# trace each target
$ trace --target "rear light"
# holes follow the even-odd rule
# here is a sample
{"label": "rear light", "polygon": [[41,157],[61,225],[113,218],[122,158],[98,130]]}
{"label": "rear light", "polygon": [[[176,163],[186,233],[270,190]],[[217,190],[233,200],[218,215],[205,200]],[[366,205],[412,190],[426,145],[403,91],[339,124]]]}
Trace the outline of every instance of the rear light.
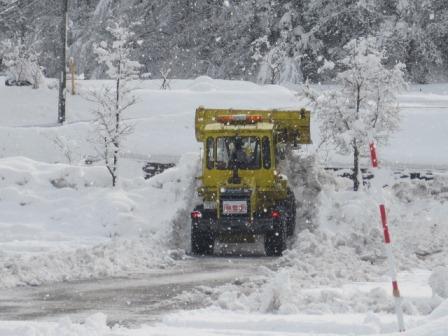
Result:
{"label": "rear light", "polygon": [[280,211],[276,210],[273,210],[271,214],[272,218],[274,219],[278,219],[282,216],[281,215]]}
{"label": "rear light", "polygon": [[194,219],[198,219],[202,218],[202,214],[201,212],[196,210],[196,211],[191,212],[191,218]]}

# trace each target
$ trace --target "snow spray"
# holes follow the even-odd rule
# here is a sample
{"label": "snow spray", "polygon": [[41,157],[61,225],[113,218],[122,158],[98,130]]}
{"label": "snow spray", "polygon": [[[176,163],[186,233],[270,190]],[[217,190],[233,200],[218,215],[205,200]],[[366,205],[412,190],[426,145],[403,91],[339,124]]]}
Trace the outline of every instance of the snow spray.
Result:
{"label": "snow spray", "polygon": [[391,238],[388,226],[386,209],[382,195],[382,188],[378,163],[376,148],[374,142],[370,141],[369,143],[372,168],[376,171],[372,184],[375,188],[375,192],[381,196],[381,200],[379,205],[380,215],[384,237],[385,248],[389,267],[390,274],[392,281],[392,286],[395,305],[395,311],[397,316],[399,331],[404,332],[405,330],[402,307],[402,300],[398,285],[395,259],[391,249]]}

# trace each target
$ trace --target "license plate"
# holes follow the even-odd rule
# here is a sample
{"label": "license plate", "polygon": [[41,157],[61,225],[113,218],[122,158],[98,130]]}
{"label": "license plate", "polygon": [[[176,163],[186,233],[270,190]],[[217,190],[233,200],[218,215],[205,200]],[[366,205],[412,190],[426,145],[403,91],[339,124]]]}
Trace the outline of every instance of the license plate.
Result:
{"label": "license plate", "polygon": [[236,214],[246,214],[247,212],[247,201],[223,201],[223,214],[231,215]]}

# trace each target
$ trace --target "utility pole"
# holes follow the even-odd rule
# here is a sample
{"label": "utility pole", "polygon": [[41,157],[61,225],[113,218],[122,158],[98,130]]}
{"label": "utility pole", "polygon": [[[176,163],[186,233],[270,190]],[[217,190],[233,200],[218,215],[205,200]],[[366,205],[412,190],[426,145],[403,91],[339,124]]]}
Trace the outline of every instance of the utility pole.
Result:
{"label": "utility pole", "polygon": [[61,23],[60,29],[61,37],[61,46],[60,63],[59,86],[58,112],[58,123],[62,124],[65,122],[66,102],[66,81],[67,77],[66,68],[66,60],[67,38],[67,27],[68,5],[68,0],[62,0]]}

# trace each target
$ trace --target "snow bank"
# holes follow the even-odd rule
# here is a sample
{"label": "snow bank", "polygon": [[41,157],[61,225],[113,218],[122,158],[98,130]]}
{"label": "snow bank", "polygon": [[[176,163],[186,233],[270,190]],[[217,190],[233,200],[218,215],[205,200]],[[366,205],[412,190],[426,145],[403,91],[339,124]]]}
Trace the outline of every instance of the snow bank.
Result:
{"label": "snow bank", "polygon": [[20,322],[4,322],[0,323],[0,335],[5,336],[28,336],[32,335],[47,336],[91,336],[110,335],[112,330],[106,324],[107,317],[101,313],[97,313],[87,318],[83,324],[75,324],[68,318],[63,319],[56,323],[40,323],[36,322],[32,323]]}
{"label": "snow bank", "polygon": [[98,313],[86,318],[83,323],[74,323],[68,317],[55,322],[27,322],[23,321],[11,322],[0,322],[0,336],[27,336],[31,335],[48,336],[109,336],[116,335],[124,336],[157,335],[161,336],[188,335],[245,335],[262,334],[268,336],[284,334],[302,336],[311,335],[319,335],[332,336],[341,335],[428,336],[445,336],[448,330],[448,314],[434,320],[416,321],[418,326],[409,328],[405,333],[395,333],[390,330],[383,330],[382,327],[389,329],[393,316],[379,316],[375,323],[371,321],[371,317],[358,314],[314,315],[295,314],[287,316],[283,315],[259,315],[240,313],[231,313],[217,309],[207,309],[195,311],[186,311],[173,314],[164,317],[162,322],[151,326],[146,325],[133,329],[129,329],[119,325],[107,326],[107,318],[103,313]]}
{"label": "snow bank", "polygon": [[0,258],[0,287],[10,287],[27,285],[36,286],[44,283],[101,278],[116,276],[122,276],[134,273],[141,273],[161,266],[165,267],[172,265],[174,261],[167,249],[161,249],[160,244],[156,246],[153,239],[119,239],[115,238],[109,242],[90,247],[67,251],[56,252],[35,254],[31,256],[22,255]]}
{"label": "snow bank", "polygon": [[[377,203],[369,190],[353,192],[350,180],[333,175],[323,170],[314,157],[295,156],[289,158],[289,166],[285,168],[299,203],[298,214],[300,229],[282,258],[278,259],[272,270],[266,268],[260,271],[261,277],[247,282],[230,284],[220,288],[199,288],[190,295],[221,309],[236,311],[286,314],[306,313],[311,314],[365,313],[369,312],[394,314],[394,309]],[[446,243],[448,236],[446,197],[448,182],[442,175],[432,182],[404,182],[391,178],[392,184],[384,190],[389,216],[389,224],[393,242],[393,251],[399,266],[399,280],[404,301],[404,312],[412,315],[429,314],[441,301],[439,297],[432,297],[429,283],[437,293],[444,293],[446,274],[436,267],[447,265],[448,251]],[[429,274],[432,269],[436,270],[428,283]]]}
{"label": "snow bank", "polygon": [[214,83],[213,79],[207,76],[201,76],[197,78],[196,78],[193,83],[189,86],[189,90],[202,92],[216,90],[217,88],[214,84]]}
{"label": "snow bank", "polygon": [[0,286],[35,285],[48,282],[113,276],[145,271],[157,266],[171,264],[170,251],[184,247],[185,241],[184,236],[188,234],[188,216],[183,215],[191,208],[196,172],[198,168],[198,155],[188,154],[183,156],[177,166],[147,181],[141,179],[123,180],[120,187],[114,189],[110,187],[110,178],[104,167],[86,167],[40,163],[21,157],[0,159],[0,228],[3,234],[0,240]]}

